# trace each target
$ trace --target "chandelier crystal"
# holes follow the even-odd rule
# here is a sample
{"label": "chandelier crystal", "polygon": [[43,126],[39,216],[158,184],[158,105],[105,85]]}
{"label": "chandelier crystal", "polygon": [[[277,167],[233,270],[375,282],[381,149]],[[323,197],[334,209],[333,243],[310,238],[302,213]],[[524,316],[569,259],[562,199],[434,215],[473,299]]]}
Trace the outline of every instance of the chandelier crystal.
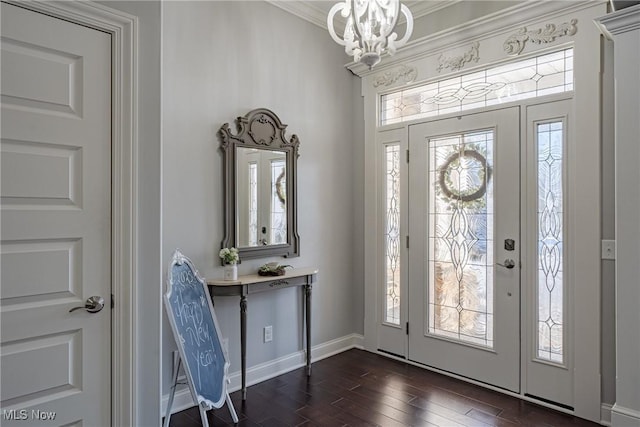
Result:
{"label": "chandelier crystal", "polygon": [[[405,5],[401,5],[399,0],[346,0],[336,4],[330,9],[327,19],[329,33],[336,43],[345,46],[345,53],[353,56],[355,61],[359,61],[371,68],[379,62],[382,54],[387,53],[393,55],[398,48],[406,44],[413,30],[413,20],[411,12]],[[345,30],[342,39],[337,35],[334,26],[334,17],[339,11],[346,20]],[[404,13],[406,20],[406,29],[403,39],[397,40],[398,36],[394,31],[400,12]]]}

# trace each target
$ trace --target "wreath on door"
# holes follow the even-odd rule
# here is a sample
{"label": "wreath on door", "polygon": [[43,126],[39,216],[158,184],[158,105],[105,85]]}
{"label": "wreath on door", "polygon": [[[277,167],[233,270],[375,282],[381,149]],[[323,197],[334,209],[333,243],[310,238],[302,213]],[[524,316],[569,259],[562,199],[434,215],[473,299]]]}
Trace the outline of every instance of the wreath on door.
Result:
{"label": "wreath on door", "polygon": [[279,200],[282,203],[283,207],[286,203],[286,176],[284,168],[278,177],[277,177],[275,185],[276,193],[277,196]]}
{"label": "wreath on door", "polygon": [[[450,199],[462,202],[472,202],[481,198],[485,195],[488,182],[491,176],[491,169],[487,164],[485,156],[475,149],[462,149],[451,154],[445,161],[440,171],[438,182],[444,196]],[[454,171],[459,170],[461,162],[465,158],[473,162],[478,164],[478,167],[468,168],[477,170],[480,175],[478,180],[480,184],[474,188],[462,190],[455,188],[454,181],[451,176]]]}

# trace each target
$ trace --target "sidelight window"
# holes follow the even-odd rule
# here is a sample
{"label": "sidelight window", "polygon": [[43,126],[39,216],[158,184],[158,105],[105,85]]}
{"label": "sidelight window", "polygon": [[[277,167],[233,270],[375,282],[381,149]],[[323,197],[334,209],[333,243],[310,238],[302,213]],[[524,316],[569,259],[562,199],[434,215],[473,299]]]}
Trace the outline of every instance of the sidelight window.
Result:
{"label": "sidelight window", "polygon": [[548,361],[563,363],[564,351],[563,324],[564,324],[563,269],[564,260],[563,253],[563,165],[564,161],[563,154],[564,137],[562,120],[549,123],[541,123],[536,125],[538,192],[537,202],[538,248],[537,288],[538,300],[538,343],[537,358]]}
{"label": "sidelight window", "polygon": [[385,262],[385,294],[384,321],[396,325],[400,325],[400,208],[400,144],[390,144],[385,146]]}

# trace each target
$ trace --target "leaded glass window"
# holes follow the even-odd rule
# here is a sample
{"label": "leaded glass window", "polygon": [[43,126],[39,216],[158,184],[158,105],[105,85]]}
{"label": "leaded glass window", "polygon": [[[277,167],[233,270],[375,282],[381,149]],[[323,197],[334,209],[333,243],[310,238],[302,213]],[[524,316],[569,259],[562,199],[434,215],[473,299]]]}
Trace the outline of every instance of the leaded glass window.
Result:
{"label": "leaded glass window", "polygon": [[385,270],[385,322],[400,325],[400,208],[400,146],[396,144],[385,145]]}
{"label": "leaded glass window", "polygon": [[248,194],[249,198],[248,202],[249,208],[249,222],[248,226],[249,234],[249,246],[257,246],[258,242],[258,184],[257,180],[258,166],[256,162],[250,162],[248,166],[249,182],[249,189]]}
{"label": "leaded glass window", "polygon": [[563,363],[564,350],[563,327],[564,322],[563,297],[563,185],[563,121],[550,122],[536,125],[537,146],[537,159],[538,191],[537,203],[538,233],[538,284],[537,288],[538,298],[538,343],[537,358],[553,362]]}
{"label": "leaded glass window", "polygon": [[573,48],[507,64],[416,87],[387,94],[381,96],[379,122],[380,126],[406,121],[488,106],[573,90]]}
{"label": "leaded glass window", "polygon": [[429,140],[429,172],[430,176],[429,197],[428,257],[429,273],[429,291],[428,298],[429,320],[428,331],[432,334],[489,348],[493,348],[493,293],[493,220],[493,152],[494,136],[493,129],[443,137]]}
{"label": "leaded glass window", "polygon": [[271,233],[270,244],[285,244],[287,241],[287,234],[286,202],[285,198],[286,192],[286,184],[285,161],[280,159],[271,161]]}

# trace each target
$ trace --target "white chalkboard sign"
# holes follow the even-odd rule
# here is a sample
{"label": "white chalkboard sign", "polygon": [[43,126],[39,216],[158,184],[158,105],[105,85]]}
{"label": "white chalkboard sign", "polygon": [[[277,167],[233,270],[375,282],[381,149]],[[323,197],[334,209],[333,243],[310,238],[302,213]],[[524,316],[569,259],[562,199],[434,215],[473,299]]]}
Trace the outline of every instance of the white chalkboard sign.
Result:
{"label": "white chalkboard sign", "polygon": [[[189,259],[177,250],[173,255],[167,274],[167,290],[164,296],[165,306],[191,393],[200,410],[203,426],[208,427],[206,411],[213,408],[220,408],[227,402],[233,419],[236,424],[238,420],[227,390],[227,372],[229,365],[226,349],[222,348],[220,331],[207,287]],[[167,408],[165,426],[169,425],[170,414],[176,387],[179,363],[174,370],[174,380]]]}

